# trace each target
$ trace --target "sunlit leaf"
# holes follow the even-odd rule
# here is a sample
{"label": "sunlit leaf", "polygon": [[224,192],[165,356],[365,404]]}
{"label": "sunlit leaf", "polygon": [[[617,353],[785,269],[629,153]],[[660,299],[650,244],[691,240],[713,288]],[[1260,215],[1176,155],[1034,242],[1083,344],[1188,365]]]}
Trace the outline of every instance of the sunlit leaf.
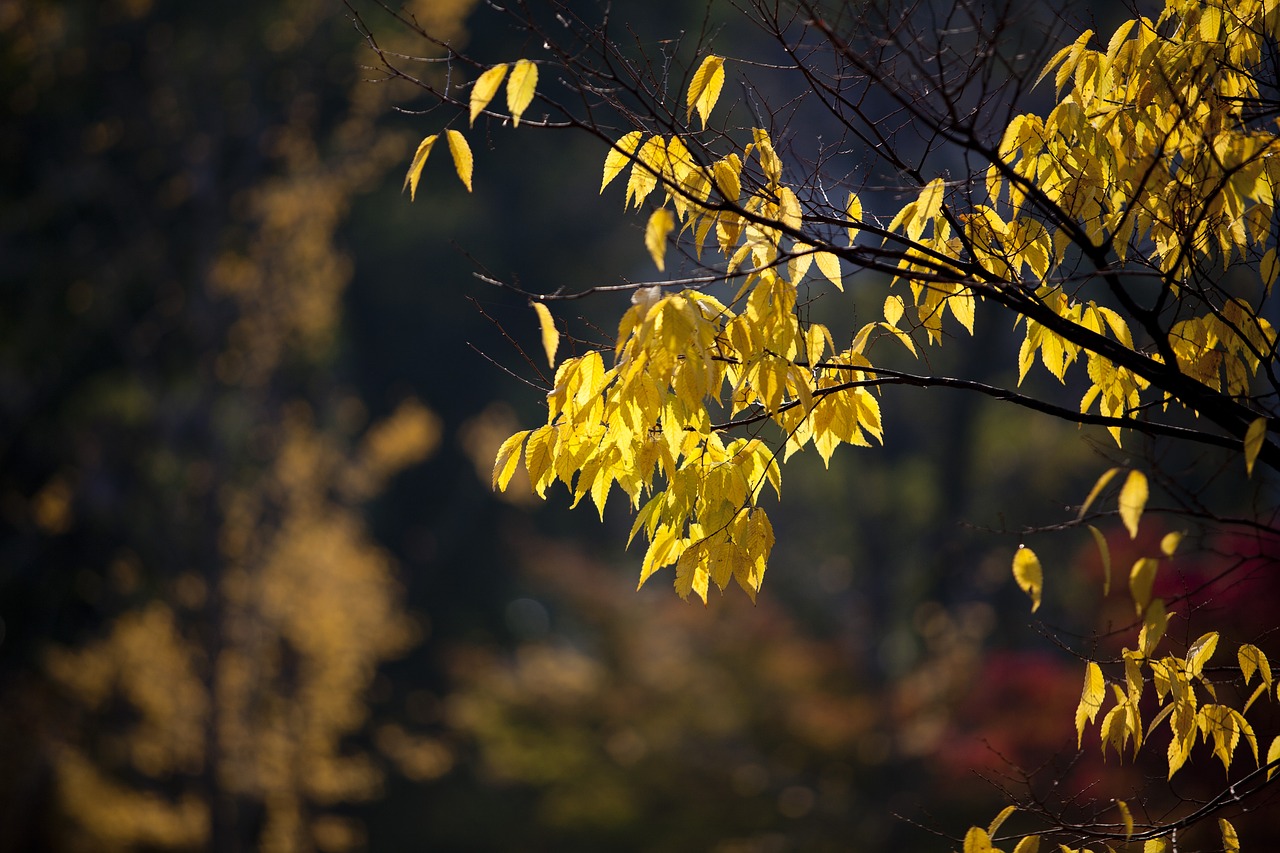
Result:
{"label": "sunlit leaf", "polygon": [[492,488],[498,491],[505,491],[519,463],[524,442],[531,431],[527,430],[515,433],[502,443],[496,456],[491,482]]}
{"label": "sunlit leaf", "polygon": [[1101,670],[1097,663],[1090,661],[1086,667],[1086,674],[1081,699],[1077,708],[1075,718],[1078,737],[1078,747],[1082,741],[1084,726],[1087,721],[1091,723],[1096,719],[1106,695],[1105,684]]}
{"label": "sunlit leaf", "polygon": [[971,827],[966,834],[964,841],[963,853],[992,853],[993,849],[990,837],[986,831],[979,827]]}
{"label": "sunlit leaf", "polygon": [[664,262],[667,237],[674,226],[675,222],[672,212],[666,207],[654,209],[647,223],[645,235],[645,244],[655,264],[660,271],[665,269]]}
{"label": "sunlit leaf", "polygon": [[472,192],[472,177],[473,159],[469,144],[461,132],[449,128],[446,132],[449,147],[457,173],[468,192]]}
{"label": "sunlit leaf", "polygon": [[499,64],[483,72],[473,85],[470,97],[470,122],[473,126],[476,119],[492,100],[507,72],[508,68],[507,64]]}
{"label": "sunlit leaf", "polygon": [[1043,573],[1039,559],[1031,549],[1020,547],[1014,556],[1012,568],[1014,577],[1019,586],[1032,600],[1032,612],[1037,611],[1040,605],[1043,588]]}
{"label": "sunlit leaf", "polygon": [[642,131],[632,131],[624,136],[615,143],[615,147],[611,148],[606,156],[600,190],[601,194],[609,183],[622,172],[639,146],[642,135]]}
{"label": "sunlit leaf", "polygon": [[1121,490],[1119,498],[1119,513],[1129,533],[1131,538],[1136,538],[1140,521],[1148,498],[1148,485],[1146,476],[1141,471],[1131,470]]}
{"label": "sunlit leaf", "polygon": [[522,59],[515,62],[507,87],[507,98],[508,108],[512,116],[513,126],[518,127],[521,117],[532,101],[535,93],[538,77],[538,70],[536,64],[526,59]]}
{"label": "sunlit leaf", "polygon": [[1263,417],[1253,420],[1247,430],[1244,442],[1244,450],[1247,473],[1251,476],[1255,462],[1265,442],[1267,427],[1267,418]]}
{"label": "sunlit leaf", "polygon": [[1234,827],[1228,820],[1220,818],[1218,822],[1221,836],[1224,846],[1224,853],[1240,853],[1240,845],[1237,833]]}
{"label": "sunlit leaf", "polygon": [[1124,800],[1116,800],[1116,805],[1121,814],[1122,821],[1125,829],[1125,836],[1127,840],[1132,837],[1134,829],[1134,820],[1131,811]]}
{"label": "sunlit leaf", "polygon": [[1168,557],[1172,557],[1175,553],[1182,539],[1182,533],[1175,530],[1164,535],[1161,540],[1160,547],[1162,554]]}
{"label": "sunlit leaf", "polygon": [[1040,837],[1036,835],[1031,835],[1023,838],[1019,842],[1014,848],[1013,853],[1039,853]]}
{"label": "sunlit leaf", "polygon": [[416,151],[405,179],[405,186],[410,187],[411,201],[416,197],[416,190],[423,167],[439,135],[434,134],[428,136],[421,141]]}
{"label": "sunlit leaf", "polygon": [[1087,526],[1094,539],[1099,552],[1103,573],[1104,587],[1103,592],[1104,596],[1109,595],[1111,580],[1111,559],[1109,546],[1105,537],[1097,528],[1092,525]]}
{"label": "sunlit leaf", "polygon": [[719,98],[725,79],[724,58],[714,55],[709,55],[702,62],[692,78],[687,94],[687,121],[691,119],[693,112],[697,110],[705,130],[711,112]]}
{"label": "sunlit leaf", "polygon": [[559,342],[559,333],[552,316],[546,305],[540,302],[534,302],[533,306],[538,318],[540,327],[542,344],[550,367],[555,368],[555,358]]}
{"label": "sunlit leaf", "polygon": [[1134,564],[1130,572],[1129,583],[1131,595],[1135,604],[1137,615],[1142,616],[1151,600],[1151,595],[1155,577],[1159,564],[1158,560],[1151,558],[1140,558]]}
{"label": "sunlit leaf", "polygon": [[994,837],[999,829],[1008,818],[1017,811],[1017,806],[1009,805],[1002,809],[992,821],[988,827],[987,832],[989,836]]}
{"label": "sunlit leaf", "polygon": [[1117,467],[1113,467],[1102,474],[1095,483],[1082,505],[1077,515],[1077,520],[1082,519],[1090,507],[1102,491],[1111,480],[1121,469]]}

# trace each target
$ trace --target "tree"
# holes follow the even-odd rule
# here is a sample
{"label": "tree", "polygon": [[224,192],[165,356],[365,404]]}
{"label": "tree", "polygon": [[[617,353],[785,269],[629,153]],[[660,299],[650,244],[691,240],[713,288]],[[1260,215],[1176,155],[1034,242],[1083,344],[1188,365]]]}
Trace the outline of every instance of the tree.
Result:
{"label": "tree", "polygon": [[[756,0],[722,24],[710,8],[701,34],[671,41],[624,37],[607,14],[599,21],[558,2],[508,13],[543,52],[494,64],[453,49],[406,15],[398,20],[447,52],[448,83],[425,80],[365,28],[386,75],[418,84],[447,117],[418,147],[404,184],[413,198],[438,140],[447,144],[457,175],[470,189],[475,162],[465,123],[505,140],[498,126],[589,134],[606,145],[600,191],[623,189],[625,209],[645,209],[643,245],[664,279],[537,295],[487,275],[481,278],[532,301],[551,378],[529,359],[547,394],[547,422],[511,436],[498,451],[492,483],[505,489],[522,461],[539,496],[561,481],[577,503],[589,495],[602,516],[614,484],[627,496],[647,545],[639,581],[674,566],[676,592],[706,601],[712,584],[758,594],[776,535],[764,505],[767,487],[780,497],[782,463],[811,444],[826,463],[840,444],[872,446],[892,431],[878,398],[890,386],[942,387],[991,397],[1109,434],[1118,458],[1060,527],[1089,527],[1111,595],[1111,543],[1096,522],[1116,515],[1131,542],[1149,535],[1156,508],[1176,522],[1236,534],[1212,581],[1237,582],[1274,563],[1275,499],[1266,482],[1280,466],[1273,286],[1279,272],[1273,198],[1280,173],[1275,66],[1280,3],[1173,0],[1101,37],[1088,29],[1045,56],[1017,52],[1015,10],[965,2],[873,6]],[[1079,742],[1096,725],[1103,755],[1162,751],[1169,781],[1215,756],[1229,775],[1202,803],[1181,799],[1171,785],[1167,812],[1106,798],[1072,802],[1012,793],[1011,808],[963,837],[964,850],[988,850],[1014,808],[1030,814],[1002,837],[1024,852],[1049,839],[1070,846],[1137,844],[1156,851],[1209,824],[1227,849],[1239,848],[1233,821],[1267,789],[1280,757],[1280,737],[1258,725],[1275,686],[1264,644],[1270,624],[1243,638],[1219,622],[1192,636],[1200,602],[1194,590],[1162,586],[1184,535],[1169,528],[1128,569],[1129,621],[1077,646],[1086,674],[1074,721]],[[1001,317],[1017,329],[1016,386],[900,366],[907,354],[929,366],[935,348],[957,348]],[[594,342],[564,314],[567,302],[606,290],[631,292],[614,339]],[[714,34],[737,19],[753,24],[770,44],[742,59],[718,53]],[[1011,559],[1013,577],[1038,611],[1046,588],[1036,551],[1020,546]],[[884,319],[832,328],[815,298],[845,288],[856,309]],[[1191,449],[1192,475],[1161,466],[1170,447]],[[1235,480],[1217,503],[1194,482]],[[1036,361],[1059,386],[1039,381]]]}
{"label": "tree", "polygon": [[[369,694],[380,665],[404,652],[421,632],[408,612],[393,560],[371,533],[365,509],[397,472],[435,451],[440,419],[413,399],[386,413],[339,384],[333,370],[352,262],[340,235],[348,209],[401,159],[412,140],[378,126],[396,92],[363,85],[355,54],[363,46],[327,3],[199,5],[62,0],[7,8],[1,17],[0,82],[8,112],[0,137],[0,164],[8,191],[0,204],[3,254],[0,463],[0,631],[6,650],[0,665],[0,730],[8,769],[0,797],[1,849],[343,849],[358,845],[364,831],[346,806],[378,794],[388,761],[431,776],[449,761],[406,731],[378,753],[356,740],[370,723]],[[422,4],[424,18],[458,33],[469,2]]]}

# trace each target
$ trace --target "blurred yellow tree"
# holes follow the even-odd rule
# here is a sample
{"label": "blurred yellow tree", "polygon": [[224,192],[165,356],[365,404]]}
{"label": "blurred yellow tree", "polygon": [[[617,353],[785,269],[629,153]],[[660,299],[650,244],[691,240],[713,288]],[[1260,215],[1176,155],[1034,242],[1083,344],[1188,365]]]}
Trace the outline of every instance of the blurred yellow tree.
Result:
{"label": "blurred yellow tree", "polygon": [[[438,416],[412,398],[370,426],[367,403],[340,387],[329,372],[341,331],[341,300],[354,268],[339,235],[355,197],[371,190],[405,154],[408,139],[379,125],[406,87],[368,85],[360,69],[362,48],[338,7],[318,1],[203,6],[130,0],[102,3],[66,1],[0,7],[0,72],[11,121],[3,131],[3,168],[15,191],[5,202],[4,378],[3,494],[7,647],[43,667],[45,684],[15,667],[2,674],[11,712],[0,724],[19,769],[3,782],[5,837],[0,848],[340,850],[360,846],[364,830],[334,807],[378,796],[386,763],[353,740],[370,722],[369,692],[380,664],[405,652],[422,631],[403,603],[393,559],[371,536],[362,511],[396,473],[429,457],[441,441]],[[420,0],[411,11],[449,39],[459,39],[473,0]],[[53,813],[8,805],[34,801],[46,771],[57,807]],[[426,772],[443,773],[449,757],[436,754]]]}

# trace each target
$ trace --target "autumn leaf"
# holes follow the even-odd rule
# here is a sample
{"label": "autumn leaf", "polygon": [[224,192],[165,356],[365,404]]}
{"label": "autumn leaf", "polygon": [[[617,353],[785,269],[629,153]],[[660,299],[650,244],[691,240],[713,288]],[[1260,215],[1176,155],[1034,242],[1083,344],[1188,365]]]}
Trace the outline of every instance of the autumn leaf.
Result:
{"label": "autumn leaf", "polygon": [[499,64],[483,72],[473,85],[469,103],[470,113],[470,124],[474,125],[475,120],[490,102],[496,93],[509,68],[506,64]]}
{"label": "autumn leaf", "polygon": [[535,93],[538,77],[538,70],[536,64],[526,59],[521,59],[516,62],[507,85],[507,98],[508,108],[513,118],[513,126],[518,127],[521,117],[532,101]]}
{"label": "autumn leaf", "polygon": [[540,302],[534,302],[533,306],[539,321],[542,344],[550,367],[555,368],[555,358],[559,342],[559,333],[552,316],[546,305]]}
{"label": "autumn leaf", "polygon": [[472,177],[473,159],[469,145],[461,132],[452,129],[446,131],[448,143],[457,174],[469,193],[472,191]]}
{"label": "autumn leaf", "polygon": [[664,258],[668,235],[673,228],[675,223],[674,216],[668,208],[662,207],[654,210],[649,219],[646,228],[645,243],[652,259],[660,271],[664,270]]}
{"label": "autumn leaf", "polygon": [[1040,605],[1043,586],[1043,575],[1040,561],[1031,549],[1020,547],[1015,554],[1013,561],[1013,575],[1019,586],[1032,600],[1032,612],[1037,611]]}
{"label": "autumn leaf", "polygon": [[1078,736],[1078,747],[1082,742],[1083,733],[1085,722],[1094,722],[1105,698],[1105,684],[1101,670],[1097,663],[1090,661],[1086,667],[1086,675],[1081,698],[1076,711],[1075,719]]}
{"label": "autumn leaf", "polygon": [[423,168],[432,148],[439,136],[433,133],[422,140],[416,151],[405,179],[405,185],[410,189],[412,202],[416,195],[416,190]]}
{"label": "autumn leaf", "polygon": [[691,120],[693,112],[698,111],[704,130],[711,112],[720,95],[725,79],[724,58],[710,54],[703,61],[694,75],[687,92],[687,121]]}
{"label": "autumn leaf", "polygon": [[1146,475],[1137,470],[1131,470],[1121,490],[1119,498],[1119,513],[1132,539],[1137,537],[1139,523],[1148,498],[1148,485]]}
{"label": "autumn leaf", "polygon": [[1265,441],[1267,426],[1267,418],[1263,417],[1252,421],[1246,432],[1244,443],[1244,452],[1247,472],[1250,477],[1255,463]]}
{"label": "autumn leaf", "polygon": [[492,488],[497,491],[505,491],[519,463],[524,440],[532,432],[528,430],[515,433],[502,443],[496,456],[492,477]]}

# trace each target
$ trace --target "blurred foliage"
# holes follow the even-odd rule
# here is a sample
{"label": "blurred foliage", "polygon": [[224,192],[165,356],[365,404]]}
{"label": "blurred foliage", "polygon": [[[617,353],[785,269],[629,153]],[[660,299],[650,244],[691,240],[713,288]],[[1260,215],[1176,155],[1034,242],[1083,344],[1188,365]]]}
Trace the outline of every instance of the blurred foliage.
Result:
{"label": "blurred foliage", "polygon": [[[334,807],[378,795],[386,762],[350,739],[369,722],[368,695],[380,665],[420,640],[421,626],[407,613],[393,557],[371,538],[362,509],[399,471],[432,455],[442,439],[440,418],[409,395],[383,417],[334,374],[344,293],[354,269],[340,236],[354,197],[373,188],[404,153],[406,140],[381,125],[400,91],[363,82],[360,42],[338,8],[319,2],[202,4],[66,1],[0,5],[0,88],[9,118],[0,129],[0,164],[8,190],[0,203],[5,269],[0,275],[0,509],[0,604],[4,635],[2,739],[10,771],[1,785],[2,848],[343,850],[361,844],[366,830]],[[422,2],[419,14],[454,39],[470,3]],[[391,761],[414,761],[415,740],[386,742]],[[417,758],[420,775],[446,769]]]}

